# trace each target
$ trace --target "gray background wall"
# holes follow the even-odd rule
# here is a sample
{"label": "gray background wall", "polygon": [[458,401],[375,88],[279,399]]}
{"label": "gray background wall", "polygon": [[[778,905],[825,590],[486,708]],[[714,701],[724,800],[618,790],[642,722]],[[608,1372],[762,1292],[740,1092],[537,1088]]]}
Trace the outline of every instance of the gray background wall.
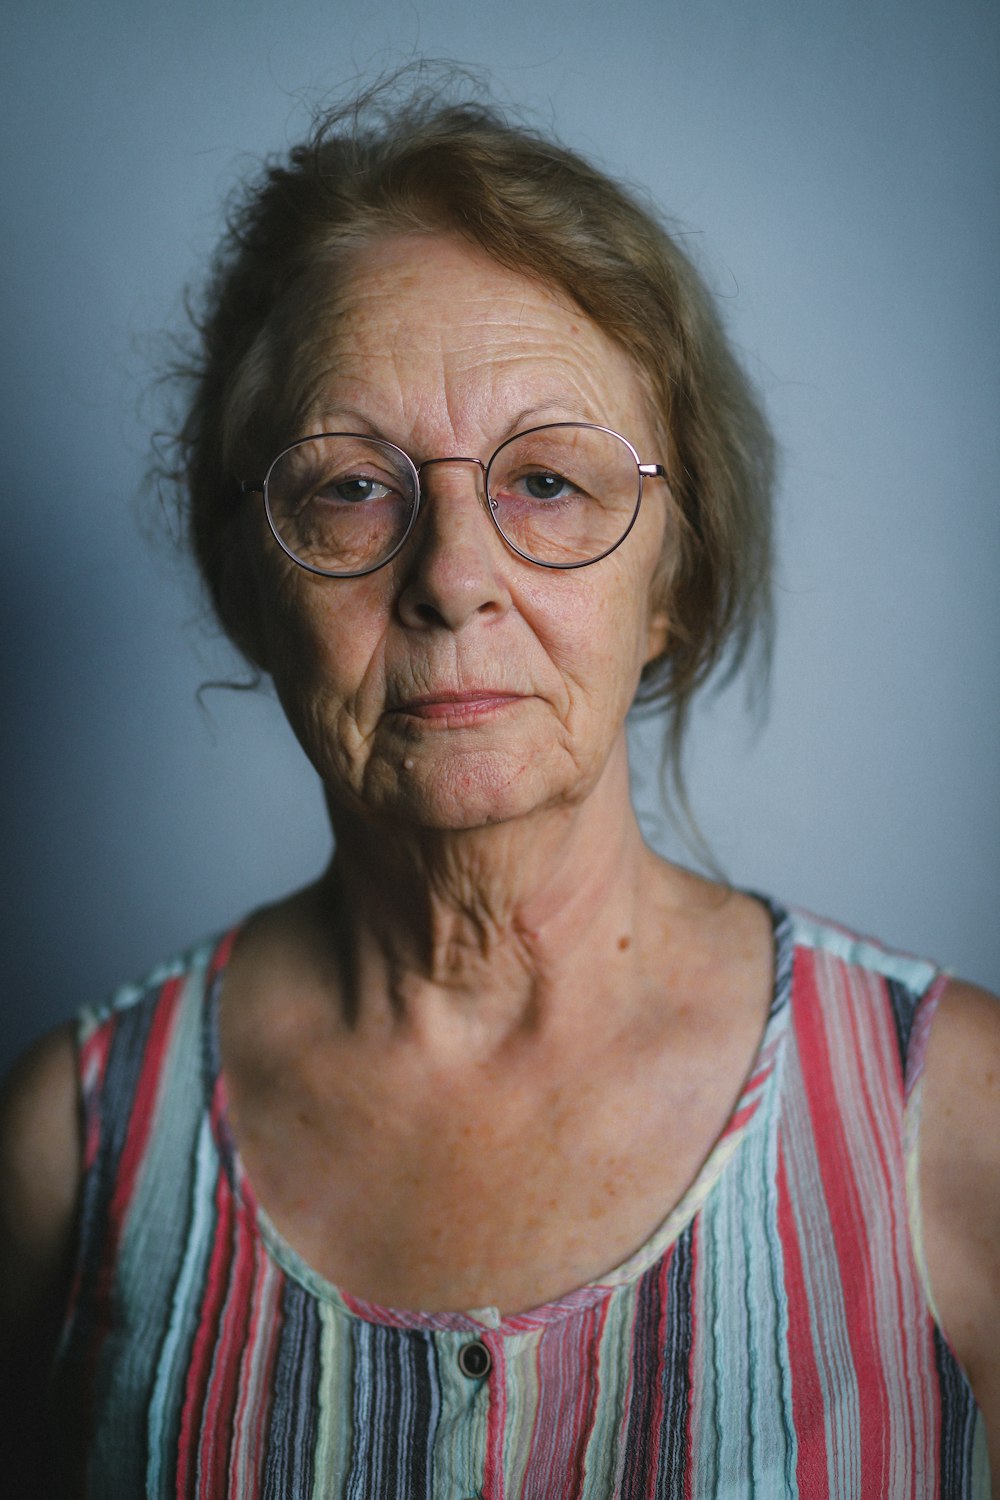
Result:
{"label": "gray background wall", "polygon": [[[219,226],[221,198],[249,163],[301,134],[311,105],[356,73],[368,75],[420,51],[489,66],[499,89],[612,170],[643,184],[680,220],[764,392],[785,452],[780,518],[779,636],[770,724],[755,738],[733,691],[699,716],[688,760],[695,812],[732,879],[786,896],[1000,986],[998,457],[997,184],[1000,11],[972,0],[739,0],[510,3],[126,0],[7,6],[0,86],[4,295],[0,373],[4,836],[2,1054],[7,1057],[33,1034],[189,941],[315,873],[329,846],[317,788],[269,696],[212,692],[200,709],[195,689],[233,664],[201,622],[196,594],[167,547],[142,535],[155,502],[141,496],[149,433],[163,418],[150,379],[161,331],[182,326],[181,287],[198,277]],[[656,808],[654,737],[644,728],[636,738],[637,789],[651,838],[678,849]]]}

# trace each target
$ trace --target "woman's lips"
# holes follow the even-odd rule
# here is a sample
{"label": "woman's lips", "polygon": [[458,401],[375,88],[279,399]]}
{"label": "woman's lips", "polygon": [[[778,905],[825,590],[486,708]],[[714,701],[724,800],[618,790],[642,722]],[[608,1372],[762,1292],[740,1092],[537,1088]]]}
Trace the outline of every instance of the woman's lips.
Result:
{"label": "woman's lips", "polygon": [[393,707],[393,713],[432,722],[443,721],[447,723],[472,722],[500,711],[524,699],[522,694],[487,688],[454,692],[444,691],[418,695]]}

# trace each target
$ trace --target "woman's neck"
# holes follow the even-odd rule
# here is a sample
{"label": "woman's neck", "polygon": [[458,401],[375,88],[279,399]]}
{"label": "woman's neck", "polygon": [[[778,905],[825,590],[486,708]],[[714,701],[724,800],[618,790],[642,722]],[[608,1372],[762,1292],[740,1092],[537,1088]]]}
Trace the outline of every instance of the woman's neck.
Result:
{"label": "woman's neck", "polygon": [[645,847],[629,799],[627,761],[623,745],[586,799],[576,806],[544,810],[510,823],[463,831],[375,829],[334,815],[337,850],[330,869],[307,898],[314,928],[333,936],[344,1017],[353,1028],[420,1038],[435,1046],[489,1051],[542,1028],[558,1030],[565,1018],[584,1025],[587,995],[596,1005],[641,963],[641,926],[650,919],[650,878],[667,878],[667,869]]}

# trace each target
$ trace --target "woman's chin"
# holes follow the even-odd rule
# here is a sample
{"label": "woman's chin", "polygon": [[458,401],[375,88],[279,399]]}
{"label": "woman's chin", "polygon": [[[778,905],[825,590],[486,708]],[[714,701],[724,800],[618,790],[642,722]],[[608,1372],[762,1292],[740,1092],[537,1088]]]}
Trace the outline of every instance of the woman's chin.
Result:
{"label": "woman's chin", "polygon": [[[369,766],[362,802],[366,819],[374,818],[388,828],[469,831],[523,819],[572,797],[572,788],[549,767],[547,771],[534,756],[516,756],[493,749],[470,751],[443,757],[422,755],[418,749],[399,762]],[[330,798],[334,824],[338,800],[335,795]]]}

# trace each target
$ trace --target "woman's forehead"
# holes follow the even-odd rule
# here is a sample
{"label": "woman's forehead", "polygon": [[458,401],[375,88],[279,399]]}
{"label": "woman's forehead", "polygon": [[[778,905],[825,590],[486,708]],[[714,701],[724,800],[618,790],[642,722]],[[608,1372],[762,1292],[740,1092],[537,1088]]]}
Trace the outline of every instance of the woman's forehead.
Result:
{"label": "woman's forehead", "polygon": [[454,236],[407,235],[354,251],[334,284],[318,295],[309,324],[310,413],[383,403],[407,408],[433,398],[497,408],[497,416],[551,411],[553,421],[563,416],[602,422],[642,421],[643,395],[638,371],[627,353],[561,291],[502,266],[484,252]]}
{"label": "woman's forehead", "polygon": [[422,348],[441,348],[456,357],[476,358],[484,348],[496,344],[504,351],[530,350],[535,346],[580,345],[587,356],[611,341],[562,291],[501,265],[485,252],[455,236],[410,235],[394,237],[351,256],[342,269],[328,333],[333,346],[346,352],[352,347],[398,335],[402,344],[388,352],[419,355]]}

